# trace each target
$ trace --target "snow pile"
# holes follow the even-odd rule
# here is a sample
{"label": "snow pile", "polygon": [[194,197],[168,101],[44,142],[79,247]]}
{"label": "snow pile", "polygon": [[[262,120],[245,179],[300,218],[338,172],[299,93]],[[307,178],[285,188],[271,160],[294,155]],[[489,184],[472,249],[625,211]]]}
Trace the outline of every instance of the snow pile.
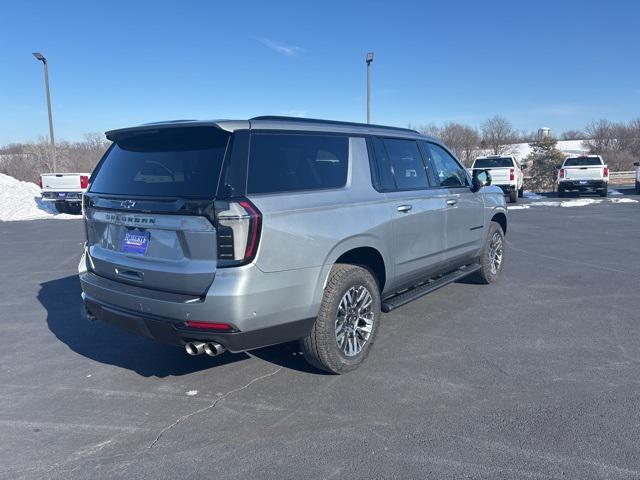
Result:
{"label": "snow pile", "polygon": [[629,198],[611,198],[606,200],[602,199],[582,198],[577,198],[579,199],[552,201],[536,201],[523,205],[507,206],[508,210],[520,210],[540,206],[569,208],[574,207],[580,207],[599,204],[607,202],[608,203],[637,203],[640,201]]}
{"label": "snow pile", "polygon": [[53,203],[41,201],[40,188],[34,183],[21,181],[7,175],[0,174],[0,221],[7,221],[28,220],[52,218],[69,219],[77,219],[82,217],[66,214],[58,214]]}
{"label": "snow pile", "polygon": [[523,196],[526,198],[536,200],[542,199],[546,197],[544,197],[534,192],[530,191],[524,191]]}

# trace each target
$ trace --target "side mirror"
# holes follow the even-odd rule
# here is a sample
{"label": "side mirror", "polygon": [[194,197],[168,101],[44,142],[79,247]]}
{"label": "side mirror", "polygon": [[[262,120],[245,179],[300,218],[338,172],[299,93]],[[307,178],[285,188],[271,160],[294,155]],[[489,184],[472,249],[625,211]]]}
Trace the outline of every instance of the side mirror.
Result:
{"label": "side mirror", "polygon": [[556,169],[559,170],[562,168],[562,165],[556,165]]}
{"label": "side mirror", "polygon": [[473,170],[472,179],[472,186],[471,188],[472,192],[477,192],[483,187],[491,185],[491,176],[488,170]]}
{"label": "side mirror", "polygon": [[525,170],[529,167],[525,164],[521,165],[521,170]]}
{"label": "side mirror", "polygon": [[637,167],[640,166],[640,162],[634,162],[633,165]]}

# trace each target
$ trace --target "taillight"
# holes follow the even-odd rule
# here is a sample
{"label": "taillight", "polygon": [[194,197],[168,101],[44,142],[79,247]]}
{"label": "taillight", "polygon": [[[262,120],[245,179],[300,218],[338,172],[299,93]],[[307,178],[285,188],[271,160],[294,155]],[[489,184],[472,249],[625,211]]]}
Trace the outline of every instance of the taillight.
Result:
{"label": "taillight", "polygon": [[512,167],[510,170],[510,181],[516,180],[515,179],[515,171]]}
{"label": "taillight", "polygon": [[243,265],[251,262],[255,258],[260,237],[262,214],[249,200],[241,199],[240,200],[220,201],[215,201],[217,237],[217,258],[219,267],[225,267]]}
{"label": "taillight", "polygon": [[564,178],[565,176],[565,171],[564,169],[560,169],[559,174],[560,178]]}
{"label": "taillight", "polygon": [[605,178],[609,176],[609,171],[608,167],[604,167],[603,170],[603,177]]}
{"label": "taillight", "polygon": [[81,175],[80,178],[80,185],[81,189],[86,189],[88,186],[89,177],[84,175]]}

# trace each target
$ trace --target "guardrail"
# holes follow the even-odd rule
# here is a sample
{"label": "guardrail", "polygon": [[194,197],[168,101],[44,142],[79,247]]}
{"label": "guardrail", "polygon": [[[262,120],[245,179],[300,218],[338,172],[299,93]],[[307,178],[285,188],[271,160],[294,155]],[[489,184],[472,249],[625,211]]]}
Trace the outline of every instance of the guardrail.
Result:
{"label": "guardrail", "polygon": [[616,172],[610,171],[609,174],[610,183],[623,184],[629,183],[633,183],[635,179],[636,171],[626,171]]}

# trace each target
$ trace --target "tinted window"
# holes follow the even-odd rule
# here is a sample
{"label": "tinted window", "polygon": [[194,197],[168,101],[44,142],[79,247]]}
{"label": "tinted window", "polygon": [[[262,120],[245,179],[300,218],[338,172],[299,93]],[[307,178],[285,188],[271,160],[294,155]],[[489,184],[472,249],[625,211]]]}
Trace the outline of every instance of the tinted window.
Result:
{"label": "tinted window", "polygon": [[433,166],[439,185],[445,187],[458,187],[467,185],[467,175],[462,167],[446,150],[435,144],[427,143],[429,158]]}
{"label": "tinted window", "polygon": [[416,142],[411,140],[393,139],[383,139],[393,170],[395,181],[399,190],[416,189],[426,188],[428,184],[424,163]]}
{"label": "tinted window", "polygon": [[576,157],[572,158],[567,158],[563,166],[601,166],[602,164],[600,158],[596,157]]}
{"label": "tinted window", "polygon": [[266,193],[335,188],[343,187],[346,183],[348,168],[348,137],[298,134],[252,134],[250,150],[248,181],[248,193]]}
{"label": "tinted window", "polygon": [[499,158],[493,158],[477,159],[474,163],[473,168],[487,169],[494,168],[504,168],[513,167],[513,160],[508,157],[501,157]]}
{"label": "tinted window", "polygon": [[396,189],[393,173],[389,157],[382,142],[379,138],[373,138],[372,143],[375,156],[375,168],[377,168],[378,187],[382,190],[387,191]]}
{"label": "tinted window", "polygon": [[230,135],[216,128],[174,128],[142,134],[118,140],[109,151],[92,181],[91,191],[99,193],[151,196],[204,196],[209,197],[215,195],[221,167]]}

